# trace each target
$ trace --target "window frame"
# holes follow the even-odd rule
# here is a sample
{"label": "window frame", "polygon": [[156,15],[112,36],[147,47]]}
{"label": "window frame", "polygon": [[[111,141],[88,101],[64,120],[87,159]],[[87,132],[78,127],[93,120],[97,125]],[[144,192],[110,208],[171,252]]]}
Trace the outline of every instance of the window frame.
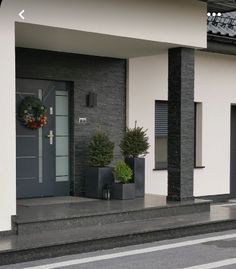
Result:
{"label": "window frame", "polygon": [[[194,102],[194,168],[204,168],[206,167],[202,165],[202,113],[203,107],[202,102]],[[158,103],[166,103],[168,106],[168,100],[155,100],[155,118],[154,127],[155,133],[154,135],[155,139],[154,158],[155,168],[152,170],[160,171],[169,169],[168,168],[168,152],[167,155],[167,159],[166,168],[162,167],[157,167],[156,144],[156,136],[157,138],[156,131],[156,107]],[[168,132],[167,134],[167,153],[168,151]]]}

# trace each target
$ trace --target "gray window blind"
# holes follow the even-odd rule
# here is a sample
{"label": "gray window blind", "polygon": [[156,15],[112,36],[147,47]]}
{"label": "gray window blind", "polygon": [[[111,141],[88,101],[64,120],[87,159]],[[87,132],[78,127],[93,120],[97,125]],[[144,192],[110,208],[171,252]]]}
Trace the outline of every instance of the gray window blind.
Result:
{"label": "gray window blind", "polygon": [[168,102],[166,101],[156,101],[155,104],[155,135],[158,136],[167,136],[168,134]]}

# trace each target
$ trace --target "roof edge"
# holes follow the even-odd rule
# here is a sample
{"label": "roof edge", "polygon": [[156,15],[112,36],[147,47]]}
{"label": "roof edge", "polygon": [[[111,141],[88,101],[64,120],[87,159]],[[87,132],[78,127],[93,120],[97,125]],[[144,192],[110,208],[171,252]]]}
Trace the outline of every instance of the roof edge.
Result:
{"label": "roof edge", "polygon": [[213,40],[208,40],[207,49],[202,49],[201,51],[211,52],[216,53],[229,55],[233,55],[236,56],[236,47],[234,43],[225,42]]}

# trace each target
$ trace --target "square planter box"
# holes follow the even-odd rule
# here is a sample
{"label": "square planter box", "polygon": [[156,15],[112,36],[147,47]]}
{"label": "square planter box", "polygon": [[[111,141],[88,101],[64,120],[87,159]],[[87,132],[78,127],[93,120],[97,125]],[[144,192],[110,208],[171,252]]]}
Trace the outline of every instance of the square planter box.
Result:
{"label": "square planter box", "polygon": [[125,184],[117,183],[113,183],[111,191],[111,198],[114,199],[126,200],[130,199],[134,199],[135,197],[135,184],[133,183]]}
{"label": "square planter box", "polygon": [[128,166],[132,169],[133,173],[133,178],[135,185],[135,193],[136,197],[144,197],[145,193],[145,158],[126,158],[125,161]]}
{"label": "square planter box", "polygon": [[93,198],[97,198],[102,199],[103,190],[104,186],[108,184],[109,185],[111,186],[114,181],[113,178],[112,171],[113,167],[89,167],[87,170],[85,181],[85,193],[86,197]]}

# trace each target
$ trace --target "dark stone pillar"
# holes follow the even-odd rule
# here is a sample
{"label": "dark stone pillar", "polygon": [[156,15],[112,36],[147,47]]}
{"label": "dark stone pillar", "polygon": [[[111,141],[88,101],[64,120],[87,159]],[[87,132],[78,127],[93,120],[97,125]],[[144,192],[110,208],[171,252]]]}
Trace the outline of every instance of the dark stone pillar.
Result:
{"label": "dark stone pillar", "polygon": [[174,48],[169,50],[169,61],[168,110],[168,200],[180,201],[193,199],[193,180],[194,158],[194,49],[186,48]]}

